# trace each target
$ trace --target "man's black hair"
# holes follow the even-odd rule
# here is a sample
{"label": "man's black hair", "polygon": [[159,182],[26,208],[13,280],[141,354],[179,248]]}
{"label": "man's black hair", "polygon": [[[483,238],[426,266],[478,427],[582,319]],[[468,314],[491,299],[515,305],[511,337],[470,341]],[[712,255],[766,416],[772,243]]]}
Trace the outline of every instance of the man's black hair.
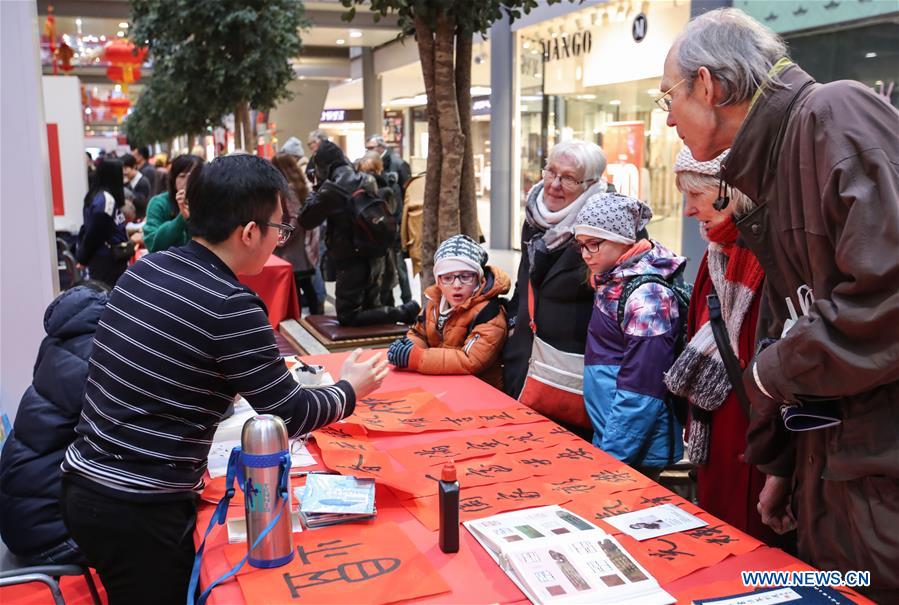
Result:
{"label": "man's black hair", "polygon": [[281,173],[268,161],[259,157],[243,154],[220,157],[207,164],[197,166],[189,179],[186,196],[190,211],[189,227],[192,235],[201,237],[214,244],[226,240],[235,229],[253,221],[259,226],[261,232],[265,234],[268,222],[279,203],[279,199],[286,199],[289,194],[288,183]]}
{"label": "man's black hair", "polygon": [[136,146],[132,148],[132,151],[135,151],[140,154],[145,161],[149,160],[150,154],[149,146],[141,145],[143,146]]}
{"label": "man's black hair", "polygon": [[134,168],[136,165],[136,160],[133,155],[129,154],[125,154],[121,159],[122,161],[123,167]]}

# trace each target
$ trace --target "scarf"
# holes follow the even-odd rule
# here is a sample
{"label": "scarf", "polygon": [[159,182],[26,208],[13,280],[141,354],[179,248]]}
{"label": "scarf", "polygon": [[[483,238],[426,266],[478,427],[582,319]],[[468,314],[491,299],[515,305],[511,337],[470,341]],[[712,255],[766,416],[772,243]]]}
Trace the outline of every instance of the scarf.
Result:
{"label": "scarf", "polygon": [[[664,377],[665,384],[672,393],[687,398],[691,405],[691,415],[687,453],[690,460],[697,465],[707,463],[710,437],[711,413],[724,403],[733,388],[717,347],[709,320],[707,305],[702,301],[703,309],[700,315],[700,326]],[[737,244],[737,227],[732,219],[708,231],[707,263],[710,276],[721,304],[722,314],[732,348],[739,359],[739,340],[744,320],[755,296],[760,290],[764,275],[761,265],[749,249]]]}
{"label": "scarf", "polygon": [[569,205],[555,212],[550,211],[545,205],[543,198],[543,192],[544,186],[542,181],[533,187],[529,195],[525,210],[527,223],[536,229],[537,233],[532,237],[527,248],[530,266],[534,267],[534,257],[537,252],[547,253],[555,251],[571,240],[575,221],[580,210],[586,202],[592,195],[606,191],[607,186],[604,180],[600,179],[586,190]]}

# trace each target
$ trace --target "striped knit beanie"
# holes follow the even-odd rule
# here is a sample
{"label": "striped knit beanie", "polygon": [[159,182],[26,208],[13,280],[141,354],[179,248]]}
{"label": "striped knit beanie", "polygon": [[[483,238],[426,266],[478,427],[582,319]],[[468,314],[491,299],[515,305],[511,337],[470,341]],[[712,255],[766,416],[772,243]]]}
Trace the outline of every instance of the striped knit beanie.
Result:
{"label": "striped knit beanie", "polygon": [[618,193],[602,193],[590,197],[578,214],[574,226],[574,235],[585,235],[624,244],[635,244],[638,234],[646,225],[652,216],[652,211],[649,206],[637,199]]}
{"label": "striped knit beanie", "polygon": [[434,255],[434,275],[436,276],[457,271],[470,271],[477,272],[480,276],[484,276],[484,268],[488,259],[488,254],[477,242],[467,235],[460,234],[450,237],[441,243]]}

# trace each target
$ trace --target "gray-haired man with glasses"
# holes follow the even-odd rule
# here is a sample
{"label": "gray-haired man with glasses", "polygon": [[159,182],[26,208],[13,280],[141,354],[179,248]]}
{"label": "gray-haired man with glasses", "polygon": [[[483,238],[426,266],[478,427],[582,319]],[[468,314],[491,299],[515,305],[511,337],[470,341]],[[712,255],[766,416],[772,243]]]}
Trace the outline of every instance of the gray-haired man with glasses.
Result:
{"label": "gray-haired man with glasses", "polygon": [[730,186],[748,195],[755,207],[736,222],[742,236],[763,266],[767,278],[758,326],[761,349],[744,373],[743,382],[752,406],[745,458],[769,475],[757,506],[763,521],[780,533],[798,525],[799,556],[823,570],[870,570],[872,586],[860,589],[879,602],[899,602],[899,542],[894,538],[899,518],[899,263],[899,112],[862,83],[847,81],[820,84],[789,59],[782,39],[738,9],[719,9],[692,19],[668,53],[660,86],[668,119],[697,161],[708,161],[731,148],[720,169],[722,207],[729,203]]}

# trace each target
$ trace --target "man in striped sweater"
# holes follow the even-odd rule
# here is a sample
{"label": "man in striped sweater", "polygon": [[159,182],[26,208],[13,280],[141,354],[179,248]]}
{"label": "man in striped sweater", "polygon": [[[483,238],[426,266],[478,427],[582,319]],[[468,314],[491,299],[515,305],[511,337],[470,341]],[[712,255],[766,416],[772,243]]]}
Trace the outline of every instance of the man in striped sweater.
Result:
{"label": "man in striped sweater", "polygon": [[278,351],[263,302],[235,276],[259,273],[275,247],[289,236],[280,201],[288,194],[284,177],[265,159],[244,155],[220,158],[195,170],[188,187],[193,240],[185,246],[147,256],[122,275],[97,328],[76,441],[68,448],[63,465],[63,516],[69,531],[103,581],[111,604],[184,602],[193,559],[197,493],[201,489],[213,432],[236,394],[242,394],[257,411],[281,416],[292,436],[301,435],[352,414],[356,399],[376,389],[387,372],[386,361],[379,355],[358,363],[358,350],[344,365],[341,380],[331,387],[301,388],[291,377]]}

